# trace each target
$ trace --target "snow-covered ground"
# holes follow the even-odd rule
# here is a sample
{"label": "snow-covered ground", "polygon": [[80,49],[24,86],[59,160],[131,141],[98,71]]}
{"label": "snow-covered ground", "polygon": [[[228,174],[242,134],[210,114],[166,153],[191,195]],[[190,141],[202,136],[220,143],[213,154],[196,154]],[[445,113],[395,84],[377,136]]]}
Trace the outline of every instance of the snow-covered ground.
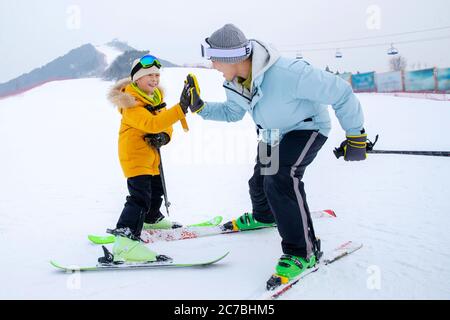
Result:
{"label": "snow-covered ground", "polygon": [[[222,262],[209,268],[195,269],[119,271],[70,275],[56,271],[47,261],[54,259],[67,264],[93,264],[101,253],[101,248],[88,244],[87,233],[101,233],[108,227],[114,227],[125,200],[126,184],[117,159],[117,139],[120,115],[104,98],[111,83],[94,79],[54,82],[19,96],[0,101],[0,258],[0,298],[123,299],[247,299],[262,289],[281,253],[276,229],[182,241],[152,244],[154,250],[171,256],[218,255],[228,250],[232,253]],[[310,209],[335,209],[338,219],[315,221],[316,232],[321,238],[325,251],[348,239],[364,242],[364,249],[308,278],[285,295],[283,299],[450,299],[450,187],[450,159],[432,157],[371,155],[366,162],[352,163],[336,160],[332,151],[345,137],[333,115],[334,127],[329,140],[305,176]],[[173,141],[163,152],[172,219],[186,223],[194,223],[221,213],[228,220],[251,208],[247,182],[251,174],[256,150],[254,125],[248,115],[242,122],[231,124],[205,121],[189,114],[190,133],[183,133],[180,124],[176,125]],[[379,149],[449,150],[450,102],[444,102],[361,94],[360,98],[366,115],[366,128],[370,136],[380,133]],[[225,99],[221,75],[212,70],[166,69],[162,76],[169,104],[174,104],[179,96],[185,75],[191,70],[197,74],[205,100],[216,101]]]}

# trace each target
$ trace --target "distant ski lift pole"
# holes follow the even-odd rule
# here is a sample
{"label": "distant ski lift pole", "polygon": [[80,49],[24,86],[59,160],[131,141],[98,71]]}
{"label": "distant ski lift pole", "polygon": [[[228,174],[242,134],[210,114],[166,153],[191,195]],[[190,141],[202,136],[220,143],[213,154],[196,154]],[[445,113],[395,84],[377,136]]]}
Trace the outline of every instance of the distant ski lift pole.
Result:
{"label": "distant ski lift pole", "polygon": [[398,54],[399,53],[398,49],[395,48],[393,44],[391,44],[391,46],[388,51],[388,55],[392,55],[393,56]]}
{"label": "distant ski lift pole", "polygon": [[335,56],[337,59],[341,59],[343,56],[342,51],[341,53],[340,49],[337,49],[336,52]]}

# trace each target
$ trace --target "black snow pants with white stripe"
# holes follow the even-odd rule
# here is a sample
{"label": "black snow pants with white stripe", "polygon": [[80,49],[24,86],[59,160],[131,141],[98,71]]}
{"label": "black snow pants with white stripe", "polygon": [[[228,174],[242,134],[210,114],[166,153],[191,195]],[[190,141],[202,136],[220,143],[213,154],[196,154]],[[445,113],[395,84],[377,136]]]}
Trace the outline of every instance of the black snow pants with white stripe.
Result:
{"label": "black snow pants with white stripe", "polygon": [[257,221],[267,223],[276,222],[282,241],[282,253],[309,258],[314,254],[312,221],[302,180],[305,170],[312,162],[328,138],[313,130],[300,130],[287,133],[279,145],[270,149],[267,153],[273,161],[266,166],[276,165],[277,157],[273,153],[278,152],[279,169],[273,175],[269,172],[262,173],[261,169],[265,167],[261,162],[266,163],[268,161],[262,161],[258,152],[257,162],[254,169],[254,174],[249,181],[250,193],[253,209],[253,216]]}

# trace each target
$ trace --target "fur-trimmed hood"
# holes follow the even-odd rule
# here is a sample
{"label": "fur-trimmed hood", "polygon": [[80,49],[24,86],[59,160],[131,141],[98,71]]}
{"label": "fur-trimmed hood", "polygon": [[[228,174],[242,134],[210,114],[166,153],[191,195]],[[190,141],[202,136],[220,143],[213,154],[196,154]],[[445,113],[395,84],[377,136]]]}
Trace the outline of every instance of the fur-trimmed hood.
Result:
{"label": "fur-trimmed hood", "polygon": [[[130,77],[119,80],[116,84],[114,84],[111,88],[107,95],[108,100],[114,105],[119,108],[129,108],[134,107],[138,104],[143,102],[136,97],[126,92],[125,93],[125,88],[132,83]],[[164,97],[164,92],[162,88],[159,85],[158,88],[161,93]]]}

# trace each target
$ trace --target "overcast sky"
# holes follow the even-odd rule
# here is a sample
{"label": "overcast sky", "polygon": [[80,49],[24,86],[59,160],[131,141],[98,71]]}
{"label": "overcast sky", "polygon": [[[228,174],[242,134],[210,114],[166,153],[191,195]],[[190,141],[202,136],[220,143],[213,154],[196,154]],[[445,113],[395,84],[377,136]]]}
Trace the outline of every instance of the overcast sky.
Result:
{"label": "overcast sky", "polygon": [[[450,0],[444,0],[276,0],[224,0],[218,1],[172,0],[158,1],[144,0],[123,1],[105,0],[42,0],[38,1],[22,0],[0,0],[0,83],[43,65],[74,48],[86,43],[103,44],[115,38],[123,40],[138,49],[149,49],[156,55],[179,64],[201,61],[199,45],[201,41],[226,23],[233,23],[242,29],[249,38],[256,38],[273,44],[286,55],[294,57],[299,44],[323,42],[366,37],[373,37],[396,33],[450,26]],[[334,48],[328,51],[303,51],[305,59],[322,68],[328,65],[333,69],[353,71],[387,71],[389,57],[386,53],[389,46],[354,49],[342,49],[343,59],[334,59],[335,47],[341,47],[392,42],[408,60],[409,68],[420,62],[423,66],[450,67],[450,28],[442,30],[385,38],[318,45],[302,45],[303,49]],[[395,41],[404,41],[445,36],[446,39],[417,43],[395,45]]]}

